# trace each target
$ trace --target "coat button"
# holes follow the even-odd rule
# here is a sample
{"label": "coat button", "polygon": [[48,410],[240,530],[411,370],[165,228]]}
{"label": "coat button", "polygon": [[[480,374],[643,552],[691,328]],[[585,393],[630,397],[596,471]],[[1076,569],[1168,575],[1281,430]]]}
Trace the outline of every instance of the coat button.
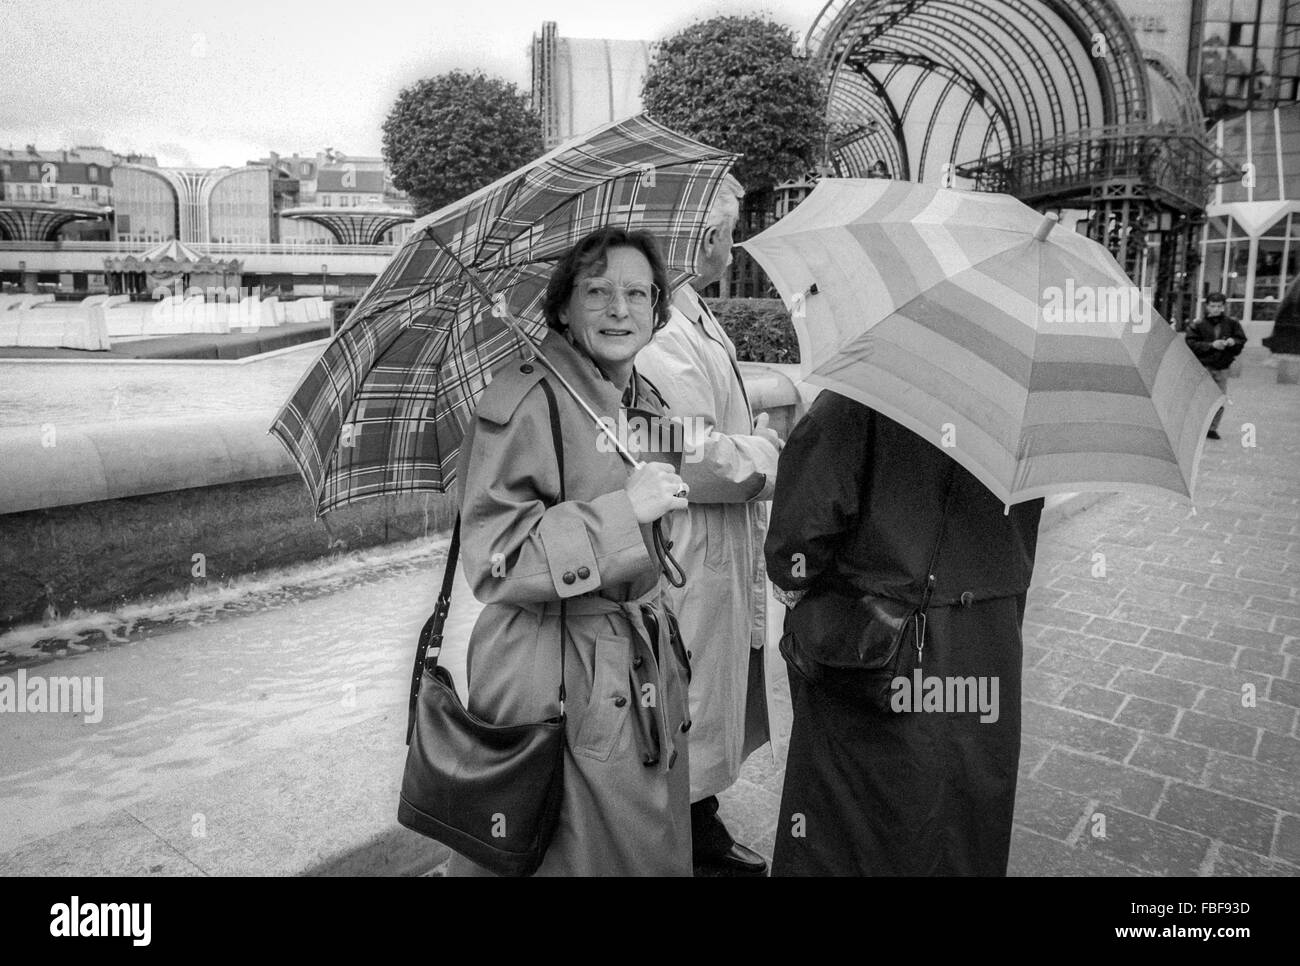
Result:
{"label": "coat button", "polygon": [[689,732],[692,726],[692,722],[690,720],[686,720],[681,723],[680,730],[683,734]]}
{"label": "coat button", "polygon": [[562,574],[562,581],[566,584],[571,585],[577,580],[576,576],[573,572],[569,571]]}
{"label": "coat button", "polygon": [[642,657],[638,655],[633,659],[632,663],[632,667],[635,669],[640,668],[644,662]]}
{"label": "coat button", "polygon": [[533,366],[529,364],[523,364],[520,368],[521,373],[527,374],[531,374],[534,370]]}
{"label": "coat button", "polygon": [[588,579],[591,573],[588,567],[583,566],[578,569],[577,574],[578,578],[584,580]]}
{"label": "coat button", "polygon": [[677,759],[677,751],[674,749],[670,755],[668,767],[670,769],[674,766]]}
{"label": "coat button", "polygon": [[646,754],[643,758],[643,766],[649,767],[657,765],[659,760],[658,757],[652,754]]}
{"label": "coat button", "polygon": [[966,591],[961,594],[960,600],[963,607],[970,607],[974,600],[974,594],[969,591]]}
{"label": "coat button", "polygon": [[619,708],[626,706],[627,702],[627,697],[619,695],[614,700],[614,705]]}

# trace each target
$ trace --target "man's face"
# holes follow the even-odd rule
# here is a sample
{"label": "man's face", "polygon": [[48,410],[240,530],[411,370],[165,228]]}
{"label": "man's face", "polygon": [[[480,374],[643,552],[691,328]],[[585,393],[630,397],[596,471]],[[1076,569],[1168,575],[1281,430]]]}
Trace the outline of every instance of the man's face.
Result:
{"label": "man's face", "polygon": [[1214,318],[1221,317],[1225,311],[1225,303],[1218,301],[1206,302],[1206,313],[1209,318]]}
{"label": "man's face", "polygon": [[701,288],[720,280],[731,261],[731,252],[734,242],[735,219],[726,219],[722,223],[707,230],[697,266],[699,277],[697,283]]}

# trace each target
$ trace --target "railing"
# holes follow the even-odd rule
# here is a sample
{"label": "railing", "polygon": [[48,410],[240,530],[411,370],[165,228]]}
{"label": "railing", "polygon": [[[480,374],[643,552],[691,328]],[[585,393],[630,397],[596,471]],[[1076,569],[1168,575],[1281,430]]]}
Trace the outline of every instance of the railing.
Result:
{"label": "railing", "polygon": [[[284,243],[250,242],[246,243],[186,243],[188,247],[201,254],[255,255],[317,255],[324,257],[347,255],[389,256],[395,252],[398,246],[388,245],[344,245],[332,243]],[[97,252],[123,254],[142,254],[157,246],[159,241],[139,242],[117,241],[58,241],[48,242],[0,241],[0,251],[67,252]]]}
{"label": "railing", "polygon": [[1077,194],[1105,182],[1130,178],[1179,198],[1196,208],[1205,206],[1212,183],[1241,175],[1239,167],[1216,154],[1199,132],[1160,125],[1125,125],[1083,130],[1069,135],[1015,149],[959,166],[958,174],[974,179],[976,190],[1002,192],[1030,201],[1052,196]]}

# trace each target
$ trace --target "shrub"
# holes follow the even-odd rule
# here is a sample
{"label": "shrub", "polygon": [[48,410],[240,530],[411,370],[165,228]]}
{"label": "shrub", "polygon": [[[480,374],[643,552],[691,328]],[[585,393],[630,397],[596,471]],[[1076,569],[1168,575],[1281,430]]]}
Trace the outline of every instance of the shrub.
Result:
{"label": "shrub", "polygon": [[788,311],[780,299],[707,299],[707,303],[736,346],[737,356],[740,361],[780,363],[796,363],[800,361],[796,334]]}

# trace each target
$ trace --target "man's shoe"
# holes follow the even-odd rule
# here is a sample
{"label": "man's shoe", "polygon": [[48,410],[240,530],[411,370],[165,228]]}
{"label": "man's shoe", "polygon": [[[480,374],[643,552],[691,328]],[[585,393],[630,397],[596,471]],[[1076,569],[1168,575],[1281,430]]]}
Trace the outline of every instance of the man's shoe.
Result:
{"label": "man's shoe", "polygon": [[1210,430],[1207,434],[1208,439],[1216,440],[1220,440],[1221,436],[1214,430]]}
{"label": "man's shoe", "polygon": [[696,877],[723,877],[764,876],[767,872],[767,861],[754,850],[735,842],[724,854],[695,862],[695,873]]}

